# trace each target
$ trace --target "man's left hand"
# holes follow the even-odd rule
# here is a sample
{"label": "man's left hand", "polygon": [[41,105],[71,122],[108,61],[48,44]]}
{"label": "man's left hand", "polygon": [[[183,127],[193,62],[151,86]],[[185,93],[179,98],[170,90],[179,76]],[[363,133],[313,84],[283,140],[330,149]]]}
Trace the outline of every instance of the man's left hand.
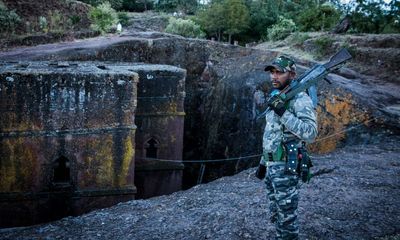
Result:
{"label": "man's left hand", "polygon": [[286,110],[285,105],[285,103],[279,95],[274,95],[271,100],[267,103],[268,105],[277,115],[282,116]]}

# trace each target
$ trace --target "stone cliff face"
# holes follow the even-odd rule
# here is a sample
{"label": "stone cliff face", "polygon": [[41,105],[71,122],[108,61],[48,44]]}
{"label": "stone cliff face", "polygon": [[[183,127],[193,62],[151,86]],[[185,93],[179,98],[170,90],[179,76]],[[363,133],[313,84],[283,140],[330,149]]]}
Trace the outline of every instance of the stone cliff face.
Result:
{"label": "stone cliff face", "polygon": [[[261,150],[262,121],[256,121],[255,117],[263,108],[262,104],[256,104],[254,100],[256,90],[269,92],[268,75],[263,71],[263,67],[279,53],[217,43],[211,41],[188,39],[166,34],[147,32],[108,38],[101,38],[74,43],[54,44],[0,54],[0,59],[7,60],[29,59],[34,60],[84,60],[139,62],[174,65],[187,70],[185,108],[184,159],[209,159],[237,157],[259,154]],[[376,134],[373,129],[380,124],[397,131],[396,125],[399,115],[396,107],[400,98],[399,94],[392,89],[398,86],[381,83],[380,88],[373,90],[375,94],[367,99],[365,94],[371,94],[374,79],[348,70],[345,78],[338,75],[330,75],[334,82],[331,86],[324,82],[319,83],[319,140],[310,147],[315,152],[328,152],[348,141],[357,141],[361,138],[365,142],[373,141]],[[208,164],[205,174],[207,181],[228,174],[232,174],[244,168],[258,163],[258,158],[234,161],[229,164]],[[382,96],[386,96],[394,107],[391,111],[378,111],[377,107],[383,108],[378,98]],[[198,164],[187,165],[187,174],[192,178],[198,175]],[[356,127],[357,134],[344,132],[349,127]],[[306,66],[300,66],[300,73],[305,71]],[[186,181],[188,185],[193,185],[194,181]]]}

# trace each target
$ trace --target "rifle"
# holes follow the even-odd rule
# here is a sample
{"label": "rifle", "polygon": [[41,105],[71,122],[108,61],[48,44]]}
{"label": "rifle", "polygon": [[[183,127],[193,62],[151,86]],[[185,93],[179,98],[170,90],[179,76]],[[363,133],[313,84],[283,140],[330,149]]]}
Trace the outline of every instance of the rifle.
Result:
{"label": "rifle", "polygon": [[[349,52],[344,48],[337,53],[333,56],[330,59],[327,63],[320,65],[318,64],[316,65],[301,76],[295,79],[287,86],[277,94],[269,98],[267,102],[271,102],[273,104],[274,100],[280,99],[286,102],[290,100],[299,93],[304,91],[315,85],[319,80],[324,79],[331,83],[328,79],[325,78],[329,73],[341,67],[341,65],[347,61],[352,58]],[[258,119],[265,115],[269,108],[267,108],[264,112],[260,114],[257,118]]]}

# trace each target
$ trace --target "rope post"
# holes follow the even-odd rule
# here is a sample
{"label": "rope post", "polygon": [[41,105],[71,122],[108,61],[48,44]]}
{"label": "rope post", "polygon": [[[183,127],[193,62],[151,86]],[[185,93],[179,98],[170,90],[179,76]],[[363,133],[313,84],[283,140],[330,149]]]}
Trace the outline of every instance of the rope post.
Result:
{"label": "rope post", "polygon": [[199,174],[197,182],[197,185],[201,184],[203,180],[203,177],[206,165],[203,163],[202,163],[200,167]]}

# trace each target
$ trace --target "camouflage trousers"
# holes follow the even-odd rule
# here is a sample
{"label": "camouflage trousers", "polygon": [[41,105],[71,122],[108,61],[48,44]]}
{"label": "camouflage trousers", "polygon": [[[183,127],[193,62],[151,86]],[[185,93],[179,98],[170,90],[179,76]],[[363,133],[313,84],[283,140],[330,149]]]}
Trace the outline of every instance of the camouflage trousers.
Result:
{"label": "camouflage trousers", "polygon": [[287,240],[298,239],[298,235],[299,231],[297,221],[297,212],[299,197],[298,191],[299,187],[299,180],[297,175],[293,175],[285,172],[285,164],[283,163],[269,165],[268,167],[265,179],[267,194],[269,201],[269,207],[271,215],[271,221],[276,225],[276,239],[283,239]]}

